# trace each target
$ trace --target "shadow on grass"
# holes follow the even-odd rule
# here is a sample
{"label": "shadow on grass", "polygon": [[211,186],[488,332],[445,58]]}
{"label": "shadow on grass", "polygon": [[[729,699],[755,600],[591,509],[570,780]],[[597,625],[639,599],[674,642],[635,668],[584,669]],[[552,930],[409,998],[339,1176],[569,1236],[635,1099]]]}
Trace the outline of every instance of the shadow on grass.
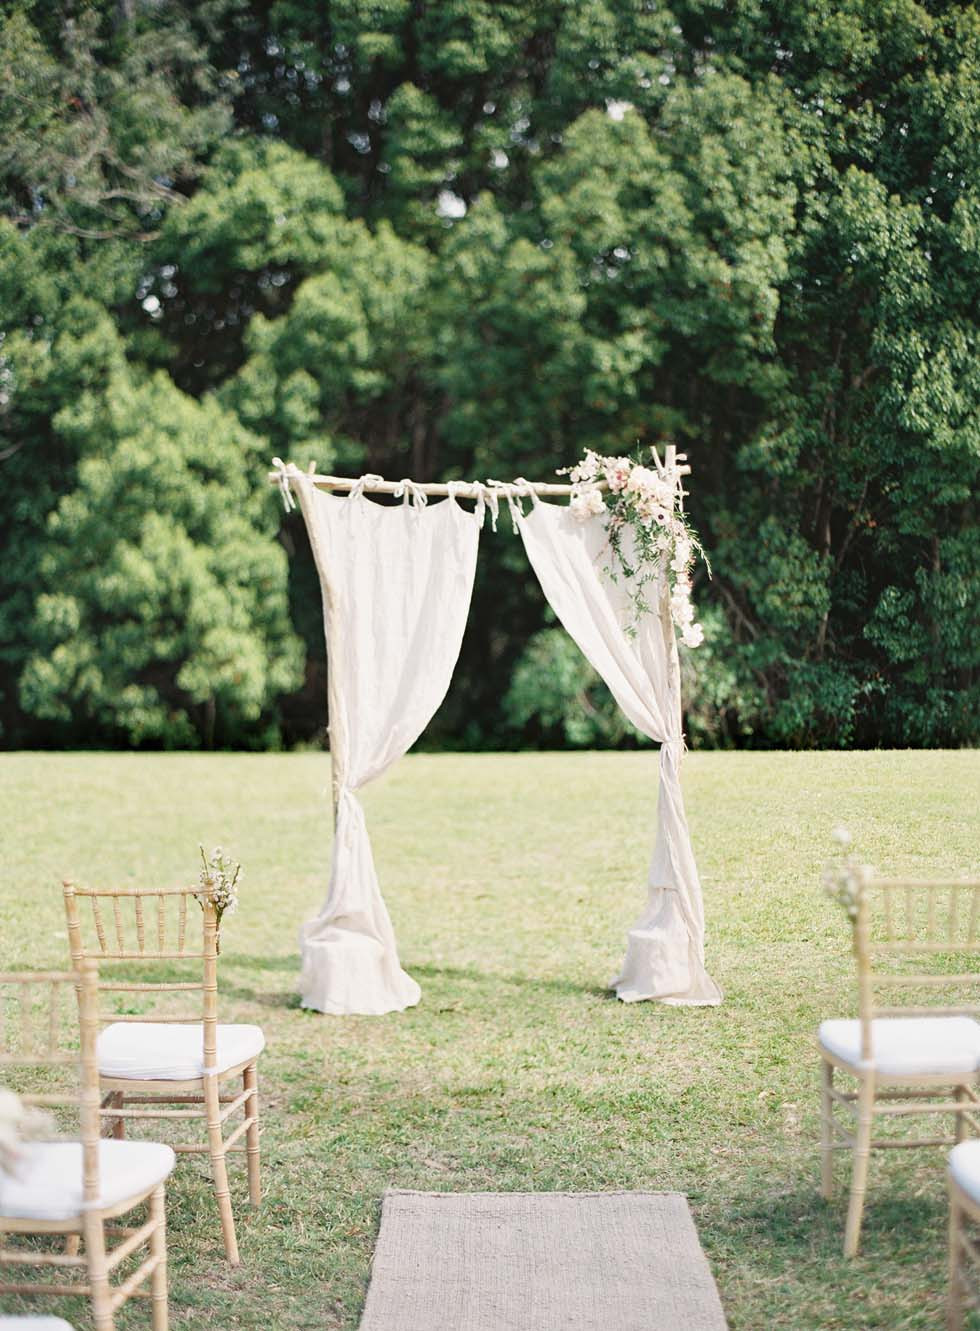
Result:
{"label": "shadow on grass", "polygon": [[[523,975],[504,975],[480,970],[474,966],[450,966],[424,962],[416,964],[405,963],[409,974],[420,980],[442,980],[466,982],[487,989],[506,987],[530,990],[557,995],[598,999],[606,1003],[618,1003],[615,992],[606,986],[587,984],[568,979],[546,979]],[[219,963],[225,968],[258,972],[290,972],[299,975],[301,961],[298,953],[268,957],[223,952]],[[222,996],[269,1007],[301,1010],[299,996],[292,992],[261,992],[223,979],[220,988]],[[423,992],[422,1005],[427,1001]]]}
{"label": "shadow on grass", "polygon": [[296,953],[272,956],[264,956],[222,952],[219,961],[221,965],[245,970],[260,971],[298,971],[300,966],[300,955]]}
{"label": "shadow on grass", "polygon": [[406,964],[406,969],[415,978],[462,980],[486,987],[509,986],[573,996],[586,996],[616,1001],[615,993],[604,986],[588,985],[573,980],[553,979],[543,979],[522,975],[504,975],[482,971],[473,966],[457,967],[428,963]]}
{"label": "shadow on grass", "polygon": [[[691,1198],[706,1245],[719,1257],[728,1249],[744,1253],[746,1244],[763,1246],[781,1260],[841,1260],[841,1274],[853,1269],[842,1255],[848,1196],[846,1187],[840,1187],[830,1203],[820,1197],[815,1180],[812,1187],[803,1186],[779,1195],[760,1193],[734,1199],[722,1210],[715,1211],[709,1191]],[[918,1262],[925,1258],[931,1262],[944,1250],[947,1214],[945,1202],[937,1198],[883,1193],[868,1195],[862,1227],[861,1259]]]}

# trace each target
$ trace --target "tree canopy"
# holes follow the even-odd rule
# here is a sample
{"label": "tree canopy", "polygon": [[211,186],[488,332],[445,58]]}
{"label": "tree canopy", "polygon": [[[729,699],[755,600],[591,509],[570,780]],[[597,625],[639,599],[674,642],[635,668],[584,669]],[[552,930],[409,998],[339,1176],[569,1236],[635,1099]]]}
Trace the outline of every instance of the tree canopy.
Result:
{"label": "tree canopy", "polygon": [[[434,479],[550,474],[591,448],[614,455],[674,440],[694,467],[689,507],[713,566],[695,587],[708,640],[684,659],[688,732],[697,743],[813,746],[966,744],[980,739],[980,613],[976,496],[980,470],[980,12],[972,2],[835,0],[828,4],[629,0],[439,0],[202,0],[0,1],[0,743],[260,746],[314,737],[324,725],[323,645],[317,589],[301,524],[282,515],[264,474],[273,453],[341,471]],[[504,533],[484,541],[471,620],[453,688],[429,741],[474,746],[633,742],[597,681],[557,634],[515,543]]]}

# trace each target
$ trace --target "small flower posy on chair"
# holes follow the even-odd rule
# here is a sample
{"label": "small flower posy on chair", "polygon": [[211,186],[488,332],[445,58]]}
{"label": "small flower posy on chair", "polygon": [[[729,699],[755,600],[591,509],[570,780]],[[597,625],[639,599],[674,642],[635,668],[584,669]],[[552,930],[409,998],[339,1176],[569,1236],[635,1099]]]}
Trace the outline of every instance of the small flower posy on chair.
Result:
{"label": "small flower posy on chair", "polygon": [[31,1105],[25,1105],[16,1093],[0,1086],[0,1175],[15,1176],[23,1159],[25,1145],[30,1141],[52,1138],[57,1135],[56,1125],[52,1116],[44,1110]]}
{"label": "small flower posy on chair", "polygon": [[233,914],[238,905],[238,885],[241,875],[241,865],[233,861],[220,847],[216,847],[209,856],[200,845],[202,864],[198,877],[200,889],[195,895],[202,907],[208,902],[214,907],[219,934],[217,945],[220,952],[220,926],[224,913]]}
{"label": "small flower posy on chair", "polygon": [[[822,876],[823,886],[829,897],[842,907],[852,924],[857,920],[860,902],[872,872],[869,866],[860,863],[852,853],[835,862],[826,866]],[[844,850],[852,841],[851,834],[845,826],[837,826],[832,833],[834,841]]]}
{"label": "small flower posy on chair", "polygon": [[[696,619],[691,597],[691,572],[696,552],[707,561],[699,541],[677,501],[679,497],[677,482],[671,475],[625,457],[608,457],[587,449],[583,461],[558,473],[569,475],[573,489],[569,507],[573,515],[581,520],[607,513],[606,526],[614,563],[607,571],[615,579],[617,570],[633,581],[633,619],[626,631],[634,637],[639,619],[650,610],[644,594],[645,585],[656,577],[662,562],[666,564],[670,593],[670,614],[686,647],[699,647],[705,635]],[[628,553],[622,544],[625,531],[633,532],[633,551]],[[608,492],[608,503],[601,487],[604,482]]]}

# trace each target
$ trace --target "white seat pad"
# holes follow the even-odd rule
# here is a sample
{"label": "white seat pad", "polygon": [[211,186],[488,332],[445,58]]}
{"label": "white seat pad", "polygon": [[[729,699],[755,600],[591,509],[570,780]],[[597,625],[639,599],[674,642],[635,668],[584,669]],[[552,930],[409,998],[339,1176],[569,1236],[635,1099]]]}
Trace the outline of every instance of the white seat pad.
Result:
{"label": "white seat pad", "polygon": [[[887,1076],[930,1076],[971,1077],[980,1067],[980,1024],[966,1016],[945,1017],[879,1018],[872,1021],[872,1041],[873,1063],[878,1072]],[[820,1046],[844,1063],[856,1066],[861,1058],[861,1029],[859,1020],[836,1019],[822,1022],[817,1033]]]}
{"label": "white seat pad", "polygon": [[[70,1220],[81,1216],[83,1202],[82,1167],[82,1148],[79,1142],[28,1142],[16,1175],[0,1174],[0,1217],[52,1221]],[[175,1154],[169,1146],[151,1142],[111,1140],[99,1141],[100,1186],[99,1201],[107,1210],[146,1193],[167,1177],[175,1166]]]}
{"label": "white seat pad", "polygon": [[980,1140],[976,1139],[962,1142],[953,1147],[949,1156],[949,1167],[952,1177],[974,1202],[980,1203]]}
{"label": "white seat pad", "polygon": [[[100,1033],[97,1043],[97,1056],[100,1075],[107,1078],[146,1080],[191,1080],[203,1077],[203,1026],[198,1024],[152,1023],[112,1023]],[[220,1073],[254,1058],[263,1050],[265,1042],[262,1030],[256,1025],[217,1025],[217,1067]]]}
{"label": "white seat pad", "polygon": [[43,1316],[0,1316],[0,1331],[74,1331],[70,1324],[60,1318]]}

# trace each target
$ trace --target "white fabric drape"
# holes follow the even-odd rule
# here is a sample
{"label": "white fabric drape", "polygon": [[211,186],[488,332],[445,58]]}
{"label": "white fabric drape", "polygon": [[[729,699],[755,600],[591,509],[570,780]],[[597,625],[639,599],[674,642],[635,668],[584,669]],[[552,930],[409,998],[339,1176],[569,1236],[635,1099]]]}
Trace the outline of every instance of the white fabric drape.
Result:
{"label": "white fabric drape", "polygon": [[514,514],[526,551],[547,599],[563,626],[605,682],[628,719],[646,736],[661,743],[657,833],[648,878],[648,900],[643,915],[630,932],[623,966],[612,986],[623,1001],[658,999],[671,1004],[713,1005],[721,1002],[721,992],[704,968],[704,905],[680,788],[679,769],[683,747],[677,662],[669,610],[664,617],[657,611],[662,584],[651,583],[643,590],[652,612],[641,616],[633,639],[625,631],[630,618],[630,588],[621,572],[610,577],[611,554],[602,517],[576,518],[568,507],[534,500],[526,516],[515,507]]}
{"label": "white fabric drape", "polygon": [[401,969],[392,925],[379,887],[363,811],[354,792],[388,768],[414,744],[444,697],[458,656],[470,604],[483,506],[469,513],[452,498],[429,506],[409,482],[405,494],[415,502],[386,507],[366,498],[357,487],[346,499],[323,493],[296,470],[289,477],[298,490],[322,586],[328,659],[330,732],[336,820],[329,892],[320,913],[303,927],[300,990],[303,1005],[330,1014],[382,1014],[418,1003],[420,987]]}

